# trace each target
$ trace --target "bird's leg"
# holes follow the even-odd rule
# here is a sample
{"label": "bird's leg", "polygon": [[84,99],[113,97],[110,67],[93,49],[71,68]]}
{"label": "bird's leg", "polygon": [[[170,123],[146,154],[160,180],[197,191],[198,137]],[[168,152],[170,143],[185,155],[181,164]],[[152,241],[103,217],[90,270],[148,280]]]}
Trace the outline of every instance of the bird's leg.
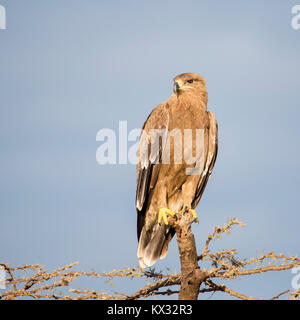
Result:
{"label": "bird's leg", "polygon": [[160,224],[162,219],[164,221],[165,225],[166,225],[170,224],[168,223],[168,219],[167,215],[175,216],[175,212],[169,209],[165,208],[161,208],[159,211],[158,219],[158,223]]}

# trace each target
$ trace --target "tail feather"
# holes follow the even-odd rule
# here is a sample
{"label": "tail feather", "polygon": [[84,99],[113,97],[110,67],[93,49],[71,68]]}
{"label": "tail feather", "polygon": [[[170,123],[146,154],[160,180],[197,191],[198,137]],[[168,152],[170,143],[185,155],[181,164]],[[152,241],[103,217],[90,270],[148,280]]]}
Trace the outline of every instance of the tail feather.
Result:
{"label": "tail feather", "polygon": [[171,228],[166,236],[166,239],[162,248],[160,256],[160,259],[164,259],[166,256],[168,251],[168,247],[169,243],[172,239],[175,233],[175,230],[172,228]]}
{"label": "tail feather", "polygon": [[160,258],[162,259],[166,256],[168,249],[168,245],[173,236],[175,232],[173,229],[167,228],[164,224],[162,225],[156,224],[152,230],[146,230],[144,225],[140,235],[138,249],[137,253],[139,260],[140,266],[143,268],[151,266]]}

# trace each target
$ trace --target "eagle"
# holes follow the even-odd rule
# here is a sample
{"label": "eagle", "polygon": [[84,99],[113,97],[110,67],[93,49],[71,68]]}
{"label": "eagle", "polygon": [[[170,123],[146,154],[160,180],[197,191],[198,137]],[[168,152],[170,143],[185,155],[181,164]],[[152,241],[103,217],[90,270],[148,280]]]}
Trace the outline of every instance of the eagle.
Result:
{"label": "eagle", "polygon": [[[188,211],[194,215],[194,221],[199,222],[195,210],[201,198],[216,161],[218,145],[218,125],[214,114],[207,110],[207,102],[208,98],[205,80],[196,73],[183,73],[174,78],[173,93],[170,98],[153,109],[143,126],[138,149],[137,177],[136,200],[138,249],[137,254],[141,268],[152,266],[159,259],[165,258],[168,250],[168,246],[175,233],[175,229],[168,224],[168,216]],[[202,164],[197,166],[197,160]],[[184,158],[179,161],[180,155]]]}

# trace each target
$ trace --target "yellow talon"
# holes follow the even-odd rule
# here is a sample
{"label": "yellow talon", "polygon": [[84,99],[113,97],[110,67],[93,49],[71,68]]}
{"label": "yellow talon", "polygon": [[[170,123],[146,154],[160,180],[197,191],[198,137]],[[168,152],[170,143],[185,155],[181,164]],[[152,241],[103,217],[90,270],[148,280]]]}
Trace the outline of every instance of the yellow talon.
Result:
{"label": "yellow talon", "polygon": [[190,210],[190,211],[192,214],[196,223],[199,223],[199,221],[195,210],[191,209]]}
{"label": "yellow talon", "polygon": [[176,215],[175,214],[175,212],[169,209],[165,208],[161,208],[159,211],[158,222],[160,225],[162,218],[166,226],[167,224],[168,226],[168,220],[167,216],[168,214],[172,216]]}
{"label": "yellow talon", "polygon": [[199,219],[198,218],[195,210],[188,206],[184,206],[182,210],[179,212],[181,213],[185,214],[183,213],[187,212],[191,213],[193,217],[195,222],[198,223],[199,223]]}

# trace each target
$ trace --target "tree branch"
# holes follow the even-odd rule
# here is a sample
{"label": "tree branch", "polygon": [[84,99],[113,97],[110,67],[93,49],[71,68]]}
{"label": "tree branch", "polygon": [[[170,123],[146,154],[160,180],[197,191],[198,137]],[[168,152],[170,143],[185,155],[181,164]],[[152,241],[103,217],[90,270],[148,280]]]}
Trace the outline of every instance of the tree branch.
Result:
{"label": "tree branch", "polygon": [[[181,274],[156,272],[151,268],[145,270],[138,268],[123,267],[124,269],[101,273],[80,271],[74,270],[77,262],[65,266],[49,272],[41,265],[25,265],[17,267],[12,267],[5,263],[0,263],[7,274],[6,284],[8,289],[0,294],[0,298],[9,300],[30,297],[36,299],[82,300],[87,299],[112,300],[135,300],[151,296],[179,294],[179,299],[186,300],[197,299],[199,293],[206,293],[223,292],[239,299],[257,299],[232,290],[223,284],[216,283],[211,280],[219,279],[230,280],[239,277],[262,274],[266,272],[288,270],[300,265],[300,258],[293,256],[278,255],[273,252],[261,255],[255,258],[241,260],[236,257],[236,249],[226,250],[224,249],[218,252],[210,252],[209,246],[212,240],[219,239],[222,233],[229,233],[231,225],[244,225],[236,219],[232,219],[223,227],[216,227],[213,233],[209,235],[201,255],[197,257],[197,253],[194,236],[191,230],[192,216],[189,212],[185,212],[169,219],[170,224],[176,230],[181,268]],[[105,278],[104,284],[113,281],[117,278],[125,278],[135,280],[145,279],[148,283],[132,294],[113,291],[109,294],[87,289],[72,289],[71,284],[79,277]],[[294,290],[290,289],[273,296],[272,300],[275,300],[288,293],[290,299],[300,299],[300,290]],[[200,269],[198,264],[199,260],[212,264],[205,272]],[[171,290],[171,286],[180,286],[179,290]],[[64,288],[64,292],[58,291]]]}
{"label": "tree branch", "polygon": [[197,300],[201,283],[208,277],[208,273],[201,271],[201,270],[198,264],[198,259],[194,235],[191,230],[191,225],[194,219],[193,215],[189,212],[185,211],[178,216],[169,218],[171,225],[175,228],[181,266],[181,285],[179,295],[179,300]]}

